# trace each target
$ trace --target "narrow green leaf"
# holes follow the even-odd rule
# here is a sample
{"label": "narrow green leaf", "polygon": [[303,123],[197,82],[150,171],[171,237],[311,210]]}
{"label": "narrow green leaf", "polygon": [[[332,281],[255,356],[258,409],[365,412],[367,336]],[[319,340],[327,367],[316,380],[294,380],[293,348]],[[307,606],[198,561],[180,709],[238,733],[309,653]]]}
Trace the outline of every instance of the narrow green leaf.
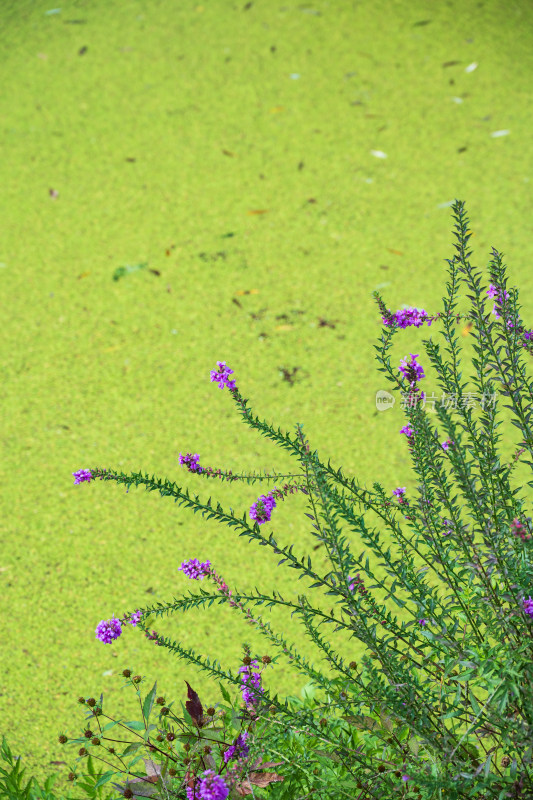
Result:
{"label": "narrow green leaf", "polygon": [[143,714],[147,722],[148,721],[153,705],[157,689],[157,680],[150,693],[146,697],[143,706]]}

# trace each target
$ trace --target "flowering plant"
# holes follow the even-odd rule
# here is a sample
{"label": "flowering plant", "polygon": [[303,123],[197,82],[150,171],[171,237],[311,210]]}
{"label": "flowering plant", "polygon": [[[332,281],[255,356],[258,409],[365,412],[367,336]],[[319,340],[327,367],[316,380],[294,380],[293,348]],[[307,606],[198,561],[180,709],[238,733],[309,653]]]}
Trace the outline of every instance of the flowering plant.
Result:
{"label": "flowering plant", "polygon": [[[315,767],[311,772],[295,749],[289,769],[300,777],[306,797],[390,798],[412,794],[419,799],[533,797],[533,655],[530,547],[532,528],[519,487],[512,489],[509,478],[522,453],[533,454],[531,423],[533,391],[522,362],[524,350],[533,355],[533,331],[526,331],[520,320],[517,289],[508,290],[502,256],[493,248],[488,296],[495,299],[493,321],[486,312],[480,274],[473,271],[466,250],[470,235],[463,202],[454,202],[458,254],[448,261],[450,279],[443,312],[433,316],[412,307],[391,313],[375,291],[384,326],[377,355],[382,371],[404,398],[407,423],[401,429],[420,482],[417,497],[407,498],[405,486],[396,488],[390,497],[378,482],[371,493],[312,453],[299,424],[295,440],[253,417],[225,362],[218,362],[210,380],[229,390],[245,422],[299,458],[304,472],[295,475],[235,475],[199,465],[199,454],[180,456],[180,463],[203,478],[255,481],[305,476],[305,485],[288,483],[258,497],[248,512],[253,523],[191,498],[175,484],[138,473],[127,475],[100,468],[74,472],[76,484],[98,478],[127,485],[145,485],[271,548],[310,581],[310,588],[325,587],[340,608],[337,616],[313,607],[303,593],[294,604],[277,595],[232,593],[210,563],[191,558],[180,566],[189,579],[212,579],[216,592],[206,591],[98,623],[95,636],[105,644],[120,636],[124,622],[137,626],[159,645],[237,687],[245,683],[244,712],[265,723],[262,753],[279,756],[280,731],[296,722],[305,743],[322,744],[311,753]],[[326,694],[326,707],[295,710],[262,687],[258,660],[246,656],[240,677],[148,629],[148,617],[228,601],[282,651],[292,664]],[[396,374],[386,354],[398,329],[441,321],[450,362],[442,359],[439,346],[430,339],[422,342],[444,391],[462,396],[458,341],[452,328],[462,317],[454,312],[460,281],[467,285],[473,309],[467,323],[475,328],[475,385],[484,399],[477,423],[468,403],[434,408],[448,438],[441,444],[425,409],[427,397],[417,386],[426,375],[416,353],[402,359]],[[310,557],[299,560],[259,528],[271,520],[277,501],[296,490],[308,495],[315,537],[325,547],[333,569],[323,576],[314,571]],[[255,619],[243,602],[285,606],[301,616],[305,628],[339,676],[331,680],[313,667],[261,618]],[[223,800],[238,791],[236,780],[225,781],[223,763],[208,762],[201,775],[184,765],[182,786],[188,800]],[[504,398],[522,437],[512,463],[502,463],[496,449],[500,438],[495,387]],[[348,547],[337,526],[341,517],[381,559],[393,585],[387,587]],[[315,622],[330,622],[365,644],[370,654],[361,657],[361,664],[341,658]],[[365,513],[371,509],[395,537],[402,554],[395,559],[379,532],[366,526]],[[411,621],[401,623],[370,591],[379,588],[403,610],[411,602]],[[424,579],[426,570],[433,570],[449,592],[442,598]],[[287,799],[285,780],[270,783],[267,796]],[[415,570],[412,550],[426,562],[422,570]],[[471,522],[462,519],[459,495],[466,504]],[[375,582],[366,587],[355,567]],[[406,601],[397,594],[400,588],[409,593]]]}

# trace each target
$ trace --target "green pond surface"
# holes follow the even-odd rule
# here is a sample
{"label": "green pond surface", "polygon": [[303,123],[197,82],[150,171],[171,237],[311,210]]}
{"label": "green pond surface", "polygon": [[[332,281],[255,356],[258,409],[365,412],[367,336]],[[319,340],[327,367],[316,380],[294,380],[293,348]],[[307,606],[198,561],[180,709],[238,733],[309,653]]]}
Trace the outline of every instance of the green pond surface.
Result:
{"label": "green pond surface", "polygon": [[[519,286],[523,320],[533,327],[531,90],[533,9],[530,2],[384,2],[295,2],[83,1],[21,1],[1,4],[2,56],[0,196],[0,287],[2,302],[0,513],[0,727],[14,753],[40,782],[58,772],[57,788],[66,791],[78,748],[60,745],[58,735],[81,736],[85,715],[76,698],[104,695],[104,712],[130,721],[141,717],[135,692],[123,688],[122,669],[145,676],[143,698],[155,682],[167,701],[185,702],[187,680],[207,707],[222,698],[215,676],[155,645],[129,624],[111,645],[95,638],[97,623],[214,586],[189,580],[177,567],[187,559],[209,560],[235,594],[274,590],[293,603],[301,592],[326,611],[333,602],[284,564],[272,550],[157,493],[101,481],[74,485],[73,471],[97,467],[164,478],[242,519],[259,495],[286,481],[228,482],[192,475],[179,463],[178,454],[199,453],[201,465],[240,473],[300,473],[300,462],[243,421],[230,394],[209,380],[218,361],[225,361],[254,415],[294,437],[297,421],[319,457],[369,489],[378,480],[389,497],[397,486],[416,498],[417,481],[400,428],[407,422],[399,402],[385,412],[377,411],[376,392],[392,389],[375,356],[383,324],[371,292],[378,288],[390,310],[412,305],[434,314],[441,310],[455,242],[451,204],[464,199],[471,230],[472,264],[482,271],[486,289],[491,247],[503,252],[510,286]],[[246,641],[256,657],[280,653],[238,611],[218,605],[151,619],[156,631],[237,674]],[[323,547],[316,549],[308,498],[295,493],[279,503],[260,533],[307,556],[321,575],[330,567]],[[398,332],[389,355],[394,369],[408,353],[417,353],[426,373],[424,392],[441,391],[422,341],[443,341],[438,323]],[[327,675],[334,674],[290,610],[250,606]],[[282,658],[263,673],[263,684],[273,693],[298,695],[307,680]],[[330,626],[321,629],[345,661],[361,658],[366,647]],[[501,444],[502,458],[509,460],[521,434],[507,423]],[[365,553],[378,563],[360,535],[341,524],[355,556]],[[457,328],[464,351],[463,378],[471,374],[472,334]],[[413,620],[412,607],[392,607],[399,620]],[[517,466],[517,486],[531,478],[523,465]],[[458,312],[470,309],[463,289]]]}

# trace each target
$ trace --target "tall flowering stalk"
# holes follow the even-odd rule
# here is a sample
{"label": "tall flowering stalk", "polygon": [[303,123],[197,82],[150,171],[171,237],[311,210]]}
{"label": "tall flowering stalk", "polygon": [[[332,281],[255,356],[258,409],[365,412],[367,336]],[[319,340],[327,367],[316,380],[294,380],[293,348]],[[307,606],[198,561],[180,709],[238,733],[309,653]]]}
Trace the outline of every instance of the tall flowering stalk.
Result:
{"label": "tall flowering stalk", "polygon": [[[242,700],[257,719],[270,719],[272,753],[279,744],[279,729],[297,722],[309,739],[322,742],[317,762],[324,768],[325,758],[336,773],[328,785],[308,785],[322,797],[387,798],[409,796],[428,799],[533,797],[533,575],[530,562],[531,518],[526,516],[525,486],[511,488],[510,477],[519,456],[533,456],[532,414],[533,386],[526,376],[523,353],[533,354],[533,331],[526,331],[520,319],[517,289],[508,290],[502,256],[493,248],[488,291],[468,261],[468,225],[462,201],[454,202],[457,253],[450,261],[444,312],[432,316],[413,307],[392,313],[374,292],[384,322],[380,346],[376,346],[379,369],[402,395],[407,419],[401,431],[420,482],[410,498],[402,486],[388,494],[378,482],[371,493],[311,452],[299,425],[294,439],[253,416],[224,361],[211,372],[211,381],[229,391],[245,422],[299,458],[303,471],[297,475],[235,475],[199,465],[199,454],[180,455],[180,463],[201,477],[247,481],[305,478],[262,495],[249,508],[249,521],[199,501],[169,481],[99,469],[76,471],[75,484],[98,478],[158,491],[270,548],[309,581],[310,588],[325,587],[340,610],[328,614],[314,607],[303,593],[294,604],[278,594],[231,592],[207,561],[187,560],[180,567],[193,581],[208,577],[217,587],[215,594],[206,591],[99,623],[96,637],[107,644],[121,635],[123,622],[137,626],[158,644],[232,684],[247,687]],[[147,617],[216,603],[228,602],[247,617],[294,666],[325,692],[335,717],[317,719],[311,711],[296,713],[262,687],[257,662],[250,658],[240,676],[226,672],[195,653],[148,630]],[[475,331],[474,385],[482,398],[480,419],[476,421],[468,402],[435,408],[447,438],[442,442],[425,409],[427,398],[419,386],[429,365],[419,353],[406,355],[395,370],[387,353],[398,330],[440,321],[449,361],[443,360],[439,346],[430,339],[422,342],[443,391],[464,398],[467,383],[461,383],[460,350],[454,327],[462,317],[454,312],[460,282],[467,285],[473,310],[468,318]],[[259,529],[273,518],[277,502],[296,490],[307,494],[314,536],[325,548],[333,569],[322,576],[313,569],[310,557],[299,559]],[[331,680],[313,667],[260,617],[255,619],[244,603],[280,605],[300,615],[306,630],[339,676]],[[503,464],[498,452],[497,394],[504,398],[522,438],[512,464]],[[334,632],[347,631],[367,647],[360,665],[340,656],[318,628],[323,622],[334,623]],[[379,556],[393,585],[377,579],[366,561],[351,552],[339,528],[340,519]],[[371,591],[380,587],[397,606],[408,609],[412,619],[400,624],[385,603],[377,602]],[[390,538],[365,523],[365,513],[372,510],[399,545],[401,558],[391,555]],[[212,774],[204,775],[206,798],[225,791]],[[432,570],[443,583],[446,595],[428,586],[425,573]],[[269,797],[283,797],[283,782],[269,786]],[[486,295],[494,299],[493,318],[485,310]],[[424,561],[423,569],[415,569],[413,551]],[[359,571],[364,572],[374,584],[366,587]]]}

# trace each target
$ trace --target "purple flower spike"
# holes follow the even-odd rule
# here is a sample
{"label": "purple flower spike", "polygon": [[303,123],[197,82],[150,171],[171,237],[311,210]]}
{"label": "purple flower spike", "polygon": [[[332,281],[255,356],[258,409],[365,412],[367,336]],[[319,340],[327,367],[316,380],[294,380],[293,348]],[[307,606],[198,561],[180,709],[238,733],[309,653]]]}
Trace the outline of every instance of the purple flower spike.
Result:
{"label": "purple flower spike", "polygon": [[261,676],[260,672],[252,672],[252,667],[259,668],[259,664],[257,660],[253,660],[249,665],[244,665],[237,670],[242,673],[241,678],[245,685],[242,688],[242,693],[243,699],[247,705],[257,706],[259,704],[260,700],[258,696],[250,691],[250,685],[264,693],[264,690],[261,686]]}
{"label": "purple flower spike", "polygon": [[182,570],[187,577],[191,579],[198,580],[198,579],[203,580],[203,577],[209,574],[210,566],[209,560],[201,564],[197,558],[183,562],[178,570]]}
{"label": "purple flower spike", "polygon": [[386,317],[382,317],[382,320],[385,325],[391,325],[395,320],[400,328],[404,328],[411,326],[420,327],[427,321],[429,327],[435,319],[429,317],[425,309],[419,309],[415,307],[409,307],[398,310],[391,315],[391,320]]}
{"label": "purple flower spike", "polygon": [[449,439],[444,442],[441,445],[444,450],[446,450],[451,446],[449,445],[453,445],[455,443],[451,440]]}
{"label": "purple flower spike", "polygon": [[247,730],[238,736],[233,745],[226,750],[224,754],[224,762],[227,764],[231,759],[248,755],[249,751],[249,747],[246,743],[246,739],[249,734]]}
{"label": "purple flower spike", "polygon": [[397,488],[391,493],[399,498],[403,498],[404,495],[406,491],[406,487],[402,487],[404,488]]}
{"label": "purple flower spike", "polygon": [[82,469],[76,472],[72,473],[75,478],[74,484],[79,484],[84,481],[90,482],[93,477],[90,471]]}
{"label": "purple flower spike", "polygon": [[262,495],[250,508],[250,517],[255,520],[258,524],[262,524],[265,522],[270,520],[272,511],[277,504],[271,492],[267,495]]}
{"label": "purple flower spike", "polygon": [[222,389],[226,386],[231,390],[235,389],[236,382],[234,381],[228,380],[228,376],[234,372],[233,370],[226,366],[226,362],[219,362],[217,364],[219,371],[213,369],[211,372],[211,382],[218,382],[218,386]]}
{"label": "purple flower spike", "polygon": [[424,371],[421,365],[416,361],[418,354],[411,354],[411,361],[407,362],[407,355],[400,363],[399,371],[409,380],[411,386],[414,386],[415,383],[425,377]]}
{"label": "purple flower spike", "polygon": [[106,621],[102,620],[96,628],[96,638],[97,638],[104,643],[110,643],[121,635],[122,629],[121,622],[113,616],[112,620]]}
{"label": "purple flower spike", "polygon": [[212,769],[204,771],[204,778],[200,781],[198,789],[189,787],[187,789],[187,800],[226,800],[230,791],[222,776],[218,775]]}
{"label": "purple flower spike", "polygon": [[[499,306],[503,301],[503,295],[501,291],[499,291],[497,287],[492,284],[489,284],[489,288],[487,291],[488,296],[496,299],[496,303],[493,307],[493,312],[498,320],[501,316],[499,312],[501,309],[501,305]],[[505,293],[505,299],[509,299],[510,295],[506,290]]]}
{"label": "purple flower spike", "polygon": [[180,451],[179,456],[179,463],[187,466],[190,472],[202,472],[203,468],[198,464],[199,454],[194,454],[188,453],[184,457]]}

